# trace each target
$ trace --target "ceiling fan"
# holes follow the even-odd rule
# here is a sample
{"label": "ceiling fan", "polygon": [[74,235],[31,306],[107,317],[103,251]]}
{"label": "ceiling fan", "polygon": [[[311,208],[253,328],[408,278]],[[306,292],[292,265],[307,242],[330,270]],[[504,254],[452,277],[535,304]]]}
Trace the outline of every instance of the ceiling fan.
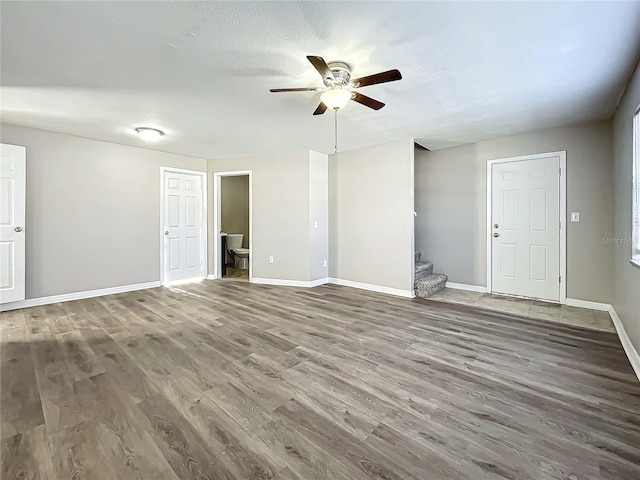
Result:
{"label": "ceiling fan", "polygon": [[327,63],[321,56],[306,56],[323,78],[324,87],[312,88],[314,87],[270,89],[271,92],[285,92],[308,91],[322,92],[321,102],[312,115],[322,115],[328,108],[336,110],[343,108],[350,99],[375,110],[381,109],[385,104],[379,101],[358,93],[355,89],[367,86],[399,80],[403,77],[397,69],[391,70],[355,79],[351,79],[351,66],[344,62],[337,61]]}

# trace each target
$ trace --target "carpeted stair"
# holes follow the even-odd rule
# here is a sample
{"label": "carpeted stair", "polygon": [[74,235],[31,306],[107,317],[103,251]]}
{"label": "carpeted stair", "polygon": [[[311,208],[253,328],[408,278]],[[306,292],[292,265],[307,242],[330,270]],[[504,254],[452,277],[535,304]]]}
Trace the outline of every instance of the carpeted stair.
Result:
{"label": "carpeted stair", "polygon": [[415,252],[415,282],[414,287],[416,297],[427,298],[443,289],[445,286],[447,280],[447,276],[443,274],[434,274],[433,272],[434,264],[430,262],[420,262],[421,252]]}

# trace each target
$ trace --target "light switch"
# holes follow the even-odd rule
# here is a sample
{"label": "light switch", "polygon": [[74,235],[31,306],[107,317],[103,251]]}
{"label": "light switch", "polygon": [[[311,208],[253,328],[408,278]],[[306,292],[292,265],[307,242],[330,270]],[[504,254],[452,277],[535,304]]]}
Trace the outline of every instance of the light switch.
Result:
{"label": "light switch", "polygon": [[572,223],[576,223],[580,221],[580,212],[571,212],[571,221]]}
{"label": "light switch", "polygon": [[268,262],[269,264],[273,264],[274,262],[274,258],[273,256],[269,256],[268,258]]}
{"label": "light switch", "polygon": [[327,265],[327,260],[324,260],[323,263],[323,267],[325,267],[326,269]]}
{"label": "light switch", "polygon": [[314,221],[314,228],[317,229],[318,229],[318,221]]}

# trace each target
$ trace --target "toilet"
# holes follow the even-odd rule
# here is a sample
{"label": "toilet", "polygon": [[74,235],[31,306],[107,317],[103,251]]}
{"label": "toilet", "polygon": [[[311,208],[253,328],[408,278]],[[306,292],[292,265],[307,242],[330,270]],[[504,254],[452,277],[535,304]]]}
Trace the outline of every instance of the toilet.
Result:
{"label": "toilet", "polygon": [[235,269],[249,269],[249,259],[250,249],[240,248],[234,249],[235,265]]}
{"label": "toilet", "polygon": [[242,248],[242,245],[244,234],[233,234],[231,233],[226,235],[227,239],[226,243],[227,249],[227,258],[229,259],[233,258],[234,262],[234,267],[238,269],[249,269],[249,257],[250,249]]}

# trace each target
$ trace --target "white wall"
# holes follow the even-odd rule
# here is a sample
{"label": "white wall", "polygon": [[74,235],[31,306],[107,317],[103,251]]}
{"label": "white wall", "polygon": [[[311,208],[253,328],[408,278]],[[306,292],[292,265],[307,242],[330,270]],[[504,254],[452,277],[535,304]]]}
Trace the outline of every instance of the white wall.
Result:
{"label": "white wall", "polygon": [[420,150],[416,151],[416,249],[423,253],[423,258],[435,262],[435,270],[447,274],[451,282],[482,286],[486,286],[486,160],[563,150],[567,151],[567,212],[577,211],[581,212],[580,223],[569,223],[566,218],[567,232],[567,296],[571,298],[611,304],[613,289],[613,248],[603,243],[603,238],[613,235],[613,210],[611,134],[611,122],[603,121],[589,124],[541,131],[430,152]]}
{"label": "white wall", "polygon": [[[328,198],[329,194],[328,185],[328,155],[320,153],[309,151],[309,208],[310,252],[310,280],[318,280],[328,277],[329,245],[329,209]],[[327,268],[323,265],[327,261]]]}
{"label": "white wall", "polygon": [[412,138],[331,155],[329,161],[330,215],[331,219],[330,236],[331,276],[338,279],[397,289],[411,294],[414,265],[413,254],[413,212],[414,208],[413,185],[414,144]]}
{"label": "white wall", "polygon": [[640,269],[629,262],[631,255],[632,183],[633,135],[632,123],[634,114],[640,104],[640,64],[636,70],[628,87],[616,111],[613,121],[614,185],[614,224],[613,237],[620,240],[609,247],[613,250],[613,307],[620,318],[628,335],[636,350],[640,353]]}
{"label": "white wall", "polygon": [[[337,262],[338,247],[334,253],[336,272],[344,279],[411,291],[411,257],[412,221],[413,144],[408,140],[340,154],[333,161],[339,160],[339,166],[333,174],[340,173],[342,188],[332,200],[329,191],[329,160],[327,155],[301,150],[281,154],[210,160],[187,157],[11,125],[2,125],[2,142],[27,146],[27,221],[25,228],[27,247],[27,299],[156,281],[160,280],[160,166],[208,171],[209,205],[213,206],[212,172],[253,170],[253,277],[260,278],[301,281],[310,281],[327,278],[329,269],[322,264],[329,260],[329,201],[335,207],[339,198],[341,207],[332,213],[346,221],[340,228],[346,234],[335,237],[343,252],[342,263]],[[209,271],[213,273],[213,208],[209,208]],[[404,252],[390,264],[388,254],[391,248],[401,248]],[[369,218],[363,225],[357,225],[361,218]],[[274,264],[267,263],[269,255],[274,257]]]}
{"label": "white wall", "polygon": [[249,175],[243,175],[241,176],[229,176],[221,178],[221,230],[230,233],[239,233],[243,234],[243,248],[249,248],[250,231],[249,226]]}
{"label": "white wall", "polygon": [[28,299],[160,280],[160,167],[165,166],[205,171],[206,160],[115,144],[35,129],[3,124],[0,137],[3,143],[26,146],[27,157],[26,202],[26,295]]}
{"label": "white wall", "polygon": [[[309,153],[306,149],[276,154],[207,160],[207,168],[210,182],[214,172],[252,170],[253,204],[253,215],[251,255],[253,259],[252,277],[259,278],[304,281],[310,280],[310,270],[309,253],[310,248],[309,229]],[[214,208],[209,208],[209,272],[214,273],[213,250],[214,235],[213,228],[213,216]],[[213,189],[209,189],[209,206],[213,206]],[[274,256],[274,264],[268,264],[268,256]]]}

